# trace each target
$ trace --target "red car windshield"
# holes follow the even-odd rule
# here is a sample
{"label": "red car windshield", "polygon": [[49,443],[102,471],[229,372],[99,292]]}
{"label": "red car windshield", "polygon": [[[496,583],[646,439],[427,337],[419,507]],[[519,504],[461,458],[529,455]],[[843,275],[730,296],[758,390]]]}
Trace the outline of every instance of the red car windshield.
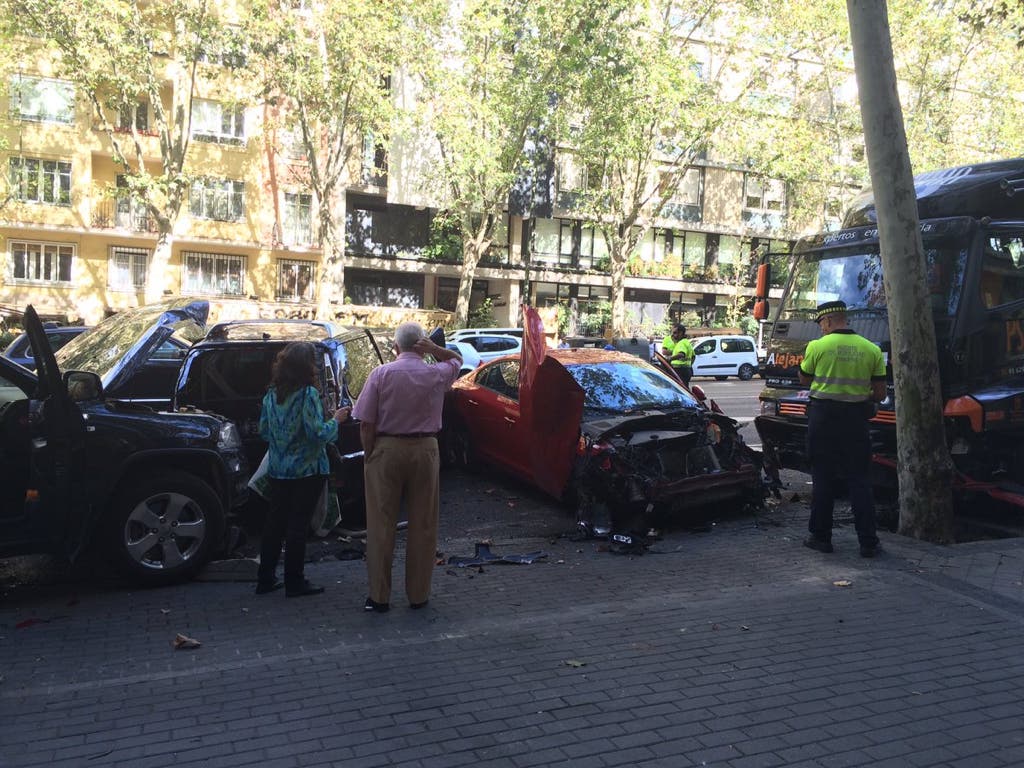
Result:
{"label": "red car windshield", "polygon": [[695,409],[700,408],[698,401],[689,393],[665,375],[638,359],[636,363],[620,361],[595,364],[566,365],[566,369],[585,392],[584,410],[615,413],[627,413],[645,410],[664,410]]}

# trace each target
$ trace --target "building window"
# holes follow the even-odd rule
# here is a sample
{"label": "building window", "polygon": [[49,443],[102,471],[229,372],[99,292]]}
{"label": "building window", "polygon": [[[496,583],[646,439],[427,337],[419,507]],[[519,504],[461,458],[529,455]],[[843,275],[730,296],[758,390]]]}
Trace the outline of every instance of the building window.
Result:
{"label": "building window", "polygon": [[[702,218],[702,202],[703,168],[693,167],[687,169],[682,179],[674,179],[671,171],[663,171],[659,180],[659,186],[662,193],[668,195],[665,200],[660,214],[661,218],[684,222],[699,222]],[[679,182],[673,191],[671,186],[675,180]]]}
{"label": "building window", "polygon": [[65,81],[43,78],[14,75],[10,82],[10,110],[12,118],[20,120],[72,124],[74,120],[75,90],[73,84]]}
{"label": "building window", "polygon": [[280,128],[277,133],[278,140],[277,142],[278,150],[281,156],[288,160],[303,161],[308,159],[306,148],[303,138],[301,128],[297,127]]}
{"label": "building window", "polygon": [[576,156],[570,153],[559,153],[558,158],[558,166],[557,183],[559,191],[575,192],[587,189],[587,168]]}
{"label": "building window", "polygon": [[245,42],[238,27],[230,26],[223,34],[215,39],[200,40],[201,47],[196,56],[198,62],[236,69],[245,67],[247,56]]}
{"label": "building window", "polygon": [[189,294],[244,295],[244,282],[246,263],[245,257],[236,255],[198,252],[182,252],[184,269],[183,292]]}
{"label": "building window", "polygon": [[[460,284],[459,278],[450,278],[438,277],[436,307],[451,312],[455,312]],[[488,280],[473,280],[471,291],[469,307],[470,311],[477,309],[483,304],[488,295],[489,285]]]}
{"label": "building window", "polygon": [[315,287],[316,263],[309,261],[290,260],[278,259],[278,281],[277,298],[281,300],[313,300],[315,296]]}
{"label": "building window", "polygon": [[780,213],[785,211],[786,203],[786,195],[785,182],[777,179],[771,179],[751,174],[745,174],[744,183],[744,209],[768,213]]}
{"label": "building window", "polygon": [[197,218],[225,221],[240,221],[244,214],[244,182],[225,179],[201,178],[193,182],[190,193],[190,214]]}
{"label": "building window", "polygon": [[765,230],[776,230],[782,228],[786,212],[786,185],[784,181],[748,173],[744,175],[744,205],[742,213],[743,222],[753,228]]}
{"label": "building window", "polygon": [[115,131],[129,133],[133,130],[144,134],[149,132],[148,115],[149,117],[148,102],[144,99],[140,99],[137,104],[125,105],[119,109],[117,125]]}
{"label": "building window", "polygon": [[10,158],[10,186],[12,196],[23,202],[44,203],[63,206],[70,206],[71,176],[71,165],[70,161],[47,160],[17,156]]}
{"label": "building window", "polygon": [[191,119],[191,137],[199,141],[222,143],[240,145],[245,142],[245,109],[240,105],[228,105],[215,101],[197,99],[193,101]]}
{"label": "building window", "polygon": [[387,187],[388,161],[386,148],[384,143],[371,133],[364,135],[362,155],[362,184]]}
{"label": "building window", "polygon": [[108,283],[111,290],[124,291],[130,291],[145,288],[149,256],[150,251],[146,249],[117,246],[111,246],[110,253]]}
{"label": "building window", "polygon": [[119,228],[127,229],[137,232],[155,232],[157,228],[155,219],[150,214],[149,207],[141,197],[133,196],[130,191],[128,181],[125,175],[119,174],[116,178],[117,190],[114,225]]}
{"label": "building window", "polygon": [[76,246],[67,244],[19,241],[10,241],[11,274],[14,280],[48,283],[71,283],[72,264]]}
{"label": "building window", "polygon": [[282,242],[287,245],[307,245],[313,243],[312,228],[312,221],[313,199],[312,195],[307,193],[284,193],[284,216],[282,236]]}
{"label": "building window", "polygon": [[354,269],[348,269],[345,276],[346,292],[351,296],[353,304],[369,306],[382,306],[412,308],[422,308],[423,301],[424,278],[422,274],[412,274]]}

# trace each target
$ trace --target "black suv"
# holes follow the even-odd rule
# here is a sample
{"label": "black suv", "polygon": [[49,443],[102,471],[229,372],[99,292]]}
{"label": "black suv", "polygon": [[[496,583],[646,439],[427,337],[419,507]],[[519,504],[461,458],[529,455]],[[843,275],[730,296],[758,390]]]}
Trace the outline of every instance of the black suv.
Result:
{"label": "black suv", "polygon": [[37,374],[0,357],[0,556],[50,551],[74,560],[87,551],[99,551],[136,584],[157,585],[189,578],[224,544],[226,514],[244,496],[248,470],[237,429],[229,420],[214,415],[158,413],[147,406],[108,398],[104,392],[137,369],[183,323],[205,323],[208,302],[175,302],[122,312],[82,335],[98,353],[87,367],[84,354],[77,358],[82,367],[61,371],[33,307],[26,308],[25,325],[37,354]]}
{"label": "black suv", "polygon": [[[371,331],[364,328],[347,328],[320,321],[259,319],[231,321],[212,326],[204,339],[190,348],[181,367],[172,403],[174,410],[212,412],[229,418],[237,425],[250,469],[256,470],[266,451],[266,443],[259,437],[258,424],[262,401],[270,382],[273,360],[288,342],[299,340],[312,342],[318,351],[318,369],[325,414],[330,414],[339,406],[351,405],[358,396],[369,374],[383,359],[380,348]],[[337,442],[338,458],[332,465],[342,520],[348,527],[361,527],[365,519],[362,461],[363,456],[357,421],[350,419],[341,425]]]}

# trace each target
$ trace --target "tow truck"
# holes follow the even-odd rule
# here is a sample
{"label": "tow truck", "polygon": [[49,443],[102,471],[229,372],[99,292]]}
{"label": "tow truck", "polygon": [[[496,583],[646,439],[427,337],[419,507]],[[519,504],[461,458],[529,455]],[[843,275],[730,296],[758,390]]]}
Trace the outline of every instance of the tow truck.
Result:
{"label": "tow truck", "polygon": [[[953,490],[960,500],[981,493],[1024,508],[1024,158],[932,171],[914,177],[928,284],[928,305],[920,308],[934,320],[947,447],[955,464]],[[773,317],[760,374],[765,381],[755,425],[762,442],[766,466],[776,473],[782,468],[809,471],[806,443],[808,389],[799,384],[798,371],[808,342],[820,336],[813,312],[819,302],[845,300],[850,327],[879,346],[887,358],[888,394],[870,422],[873,445],[873,484],[879,488],[896,486],[896,408],[892,386],[891,345],[874,199],[869,189],[854,199],[840,230],[822,233],[797,241],[782,298]],[[759,319],[770,319],[767,292],[770,264],[759,265],[754,315]]]}

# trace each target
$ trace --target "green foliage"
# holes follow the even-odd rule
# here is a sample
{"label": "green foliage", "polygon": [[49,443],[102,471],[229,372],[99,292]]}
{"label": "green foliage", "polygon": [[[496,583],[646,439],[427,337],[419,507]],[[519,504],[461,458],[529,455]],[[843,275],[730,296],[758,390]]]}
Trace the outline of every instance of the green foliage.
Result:
{"label": "green foliage", "polygon": [[[535,161],[530,154],[541,140],[553,146],[568,139],[569,107],[576,102],[566,95],[575,82],[577,73],[590,67],[595,38],[600,38],[611,6],[606,0],[513,0],[499,5],[489,0],[464,0],[437,30],[429,49],[435,53],[432,67],[424,70],[420,103],[423,112],[409,121],[437,143],[428,149],[436,159],[425,173],[425,185],[433,188],[446,206],[459,215],[468,245],[464,255],[468,265],[462,280],[468,280],[493,239],[493,217],[503,214],[513,186],[523,170]],[[456,317],[466,314],[465,297],[469,291],[461,290]]]}
{"label": "green foliage", "polygon": [[556,307],[556,321],[558,336],[563,339],[568,333],[571,320],[571,315],[567,303],[563,302],[559,302]]}
{"label": "green foliage", "polygon": [[602,301],[595,304],[587,305],[586,310],[580,313],[579,322],[579,328],[582,335],[589,336],[601,335],[610,326],[612,318],[612,307],[610,302]]}
{"label": "green foliage", "polygon": [[493,327],[497,325],[494,314],[492,302],[490,298],[485,298],[478,308],[469,312],[467,323],[466,327],[472,328],[483,327]]}
{"label": "green foliage", "polygon": [[700,327],[703,323],[701,316],[695,310],[689,310],[683,313],[679,321],[688,328]]}
{"label": "green foliage", "polygon": [[447,211],[438,212],[430,221],[430,241],[423,251],[423,257],[431,261],[454,262],[461,261],[463,250],[463,243],[460,220],[457,216]]}
{"label": "green foliage", "polygon": [[744,335],[755,336],[757,335],[758,327],[758,321],[751,315],[744,315],[739,319],[738,326]]}

